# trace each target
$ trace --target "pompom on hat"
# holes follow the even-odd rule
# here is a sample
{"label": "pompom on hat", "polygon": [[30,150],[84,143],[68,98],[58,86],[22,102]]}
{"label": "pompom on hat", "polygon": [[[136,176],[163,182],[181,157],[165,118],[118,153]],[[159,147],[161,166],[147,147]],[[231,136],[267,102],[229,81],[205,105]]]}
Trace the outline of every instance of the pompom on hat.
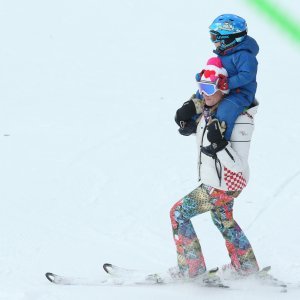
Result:
{"label": "pompom on hat", "polygon": [[[228,74],[225,68],[223,67],[221,59],[218,57],[211,57],[207,62],[206,66],[200,73],[196,74],[196,79],[198,82],[202,81],[214,83],[219,79],[219,75],[221,74],[227,77],[228,77]],[[222,90],[223,93],[228,94],[230,90]]]}

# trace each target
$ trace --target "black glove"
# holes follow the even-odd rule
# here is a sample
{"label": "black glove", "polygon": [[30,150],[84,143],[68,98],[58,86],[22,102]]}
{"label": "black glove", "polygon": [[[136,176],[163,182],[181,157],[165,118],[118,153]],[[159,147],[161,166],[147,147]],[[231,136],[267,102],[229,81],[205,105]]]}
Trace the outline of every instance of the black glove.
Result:
{"label": "black glove", "polygon": [[183,124],[191,120],[192,118],[196,113],[196,108],[194,103],[192,99],[193,99],[193,95],[192,98],[184,103],[181,108],[178,109],[175,116],[175,121],[181,128],[184,127]]}
{"label": "black glove", "polygon": [[224,149],[228,144],[228,143],[224,138],[223,132],[224,133],[226,129],[225,121],[224,123],[223,121],[221,125],[217,119],[213,119],[209,125],[207,127],[208,132],[207,134],[207,138],[211,144],[209,146],[203,147],[201,148],[201,152],[211,157],[216,157],[216,153]]}
{"label": "black glove", "polygon": [[198,125],[195,121],[191,121],[185,122],[182,121],[181,126],[178,130],[180,134],[185,136],[189,136],[194,133],[196,133],[197,129],[197,125]]}

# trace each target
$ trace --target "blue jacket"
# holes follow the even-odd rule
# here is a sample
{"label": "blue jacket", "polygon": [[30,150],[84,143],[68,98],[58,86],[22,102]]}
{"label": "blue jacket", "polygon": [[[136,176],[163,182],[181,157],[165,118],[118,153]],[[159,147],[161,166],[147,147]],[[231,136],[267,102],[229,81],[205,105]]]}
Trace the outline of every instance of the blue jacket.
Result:
{"label": "blue jacket", "polygon": [[246,97],[248,103],[251,104],[254,99],[257,87],[256,77],[257,71],[257,67],[258,63],[256,57],[259,51],[259,47],[256,41],[251,37],[247,35],[243,41],[236,46],[221,53],[214,52],[222,59],[223,67],[227,70],[229,77],[229,84],[230,94],[240,93]]}

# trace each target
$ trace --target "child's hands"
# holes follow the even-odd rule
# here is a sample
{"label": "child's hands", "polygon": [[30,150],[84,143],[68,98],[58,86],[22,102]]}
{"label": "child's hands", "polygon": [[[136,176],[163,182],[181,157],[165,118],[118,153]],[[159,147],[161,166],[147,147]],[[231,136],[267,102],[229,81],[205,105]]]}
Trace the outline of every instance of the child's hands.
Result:
{"label": "child's hands", "polygon": [[219,90],[224,91],[229,90],[228,81],[228,77],[224,76],[226,75],[220,74],[219,73],[217,83],[217,87]]}

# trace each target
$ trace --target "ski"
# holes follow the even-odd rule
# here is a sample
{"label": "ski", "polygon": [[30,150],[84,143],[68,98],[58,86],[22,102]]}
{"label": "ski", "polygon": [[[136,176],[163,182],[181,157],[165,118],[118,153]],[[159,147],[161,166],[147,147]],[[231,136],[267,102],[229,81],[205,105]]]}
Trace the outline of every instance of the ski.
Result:
{"label": "ski", "polygon": [[106,279],[98,279],[84,278],[68,276],[63,276],[59,275],[49,272],[48,271],[45,275],[46,277],[51,283],[59,285],[78,285],[93,286],[97,286],[108,285],[111,283]]}
{"label": "ski", "polygon": [[162,279],[160,278],[158,274],[150,274],[146,272],[135,270],[131,270],[123,268],[119,268],[115,266],[108,271],[109,264],[104,264],[107,265],[106,273],[110,275],[105,278],[88,278],[68,276],[63,276],[48,272],[45,275],[46,277],[51,283],[59,285],[72,285],[95,286],[103,286],[126,285],[140,285],[144,284],[146,285],[153,284],[162,283]]}
{"label": "ski", "polygon": [[253,274],[246,275],[242,275],[237,272],[232,273],[229,277],[221,273],[220,276],[225,282],[229,282],[230,284],[234,286],[235,285],[239,283],[237,282],[247,282],[247,285],[251,286],[259,284],[260,286],[271,287],[275,287],[280,289],[280,292],[284,293],[288,291],[287,290],[288,285],[283,281],[278,279],[269,273],[271,269],[271,265],[263,268],[259,271]]}
{"label": "ski", "polygon": [[219,269],[215,268],[208,271],[202,275],[195,278],[173,278],[168,272],[162,273],[151,273],[147,271],[123,268],[106,262],[103,266],[104,271],[110,276],[103,278],[88,278],[68,276],[63,276],[48,272],[44,275],[51,283],[59,285],[72,285],[95,286],[131,285],[148,285],[167,284],[194,283],[202,287],[221,288],[228,288],[237,280],[251,280],[253,279],[263,285],[268,286],[272,286],[280,288],[280,292],[286,293],[288,286],[292,287],[292,284],[288,284],[283,281],[278,279],[270,274],[271,266],[266,267],[260,270],[259,272],[248,277],[237,277],[232,280],[225,280],[226,284],[228,281],[230,285],[225,284],[223,279],[217,275]]}
{"label": "ski", "polygon": [[118,266],[113,265],[109,263],[105,263],[103,266],[104,271],[115,278],[123,278],[128,281],[132,281],[137,284],[141,283],[156,284],[184,283],[194,282],[198,284],[203,287],[228,288],[230,287],[223,283],[220,278],[217,274],[219,268],[215,268],[210,270],[204,274],[198,277],[194,278],[177,278],[175,279],[170,276],[170,274],[156,273],[146,273],[148,272],[132,269],[122,268]]}
{"label": "ski", "polygon": [[160,274],[156,273],[151,273],[144,271],[132,269],[129,269],[116,266],[109,263],[104,263],[103,266],[104,271],[108,274],[113,278],[117,278],[122,279],[128,282],[141,283],[149,283],[156,284],[167,283]]}
{"label": "ski", "polygon": [[277,287],[281,288],[280,292],[285,293],[287,292],[287,284],[283,281],[278,279],[269,273],[270,269],[271,271],[271,266],[267,266],[262,269],[255,275],[261,284],[266,285]]}
{"label": "ski", "polygon": [[108,263],[104,263],[103,268],[109,276],[106,278],[87,278],[67,276],[63,276],[48,272],[45,275],[50,282],[57,285],[72,285],[95,286],[103,286],[126,285],[153,285],[170,284],[191,283],[195,283],[201,287],[220,288],[229,288],[228,285],[223,284],[219,276],[216,275],[218,268],[213,269],[207,272],[203,275],[196,278],[188,279],[184,278],[176,279],[172,278],[168,273],[151,273],[146,271],[123,268]]}

